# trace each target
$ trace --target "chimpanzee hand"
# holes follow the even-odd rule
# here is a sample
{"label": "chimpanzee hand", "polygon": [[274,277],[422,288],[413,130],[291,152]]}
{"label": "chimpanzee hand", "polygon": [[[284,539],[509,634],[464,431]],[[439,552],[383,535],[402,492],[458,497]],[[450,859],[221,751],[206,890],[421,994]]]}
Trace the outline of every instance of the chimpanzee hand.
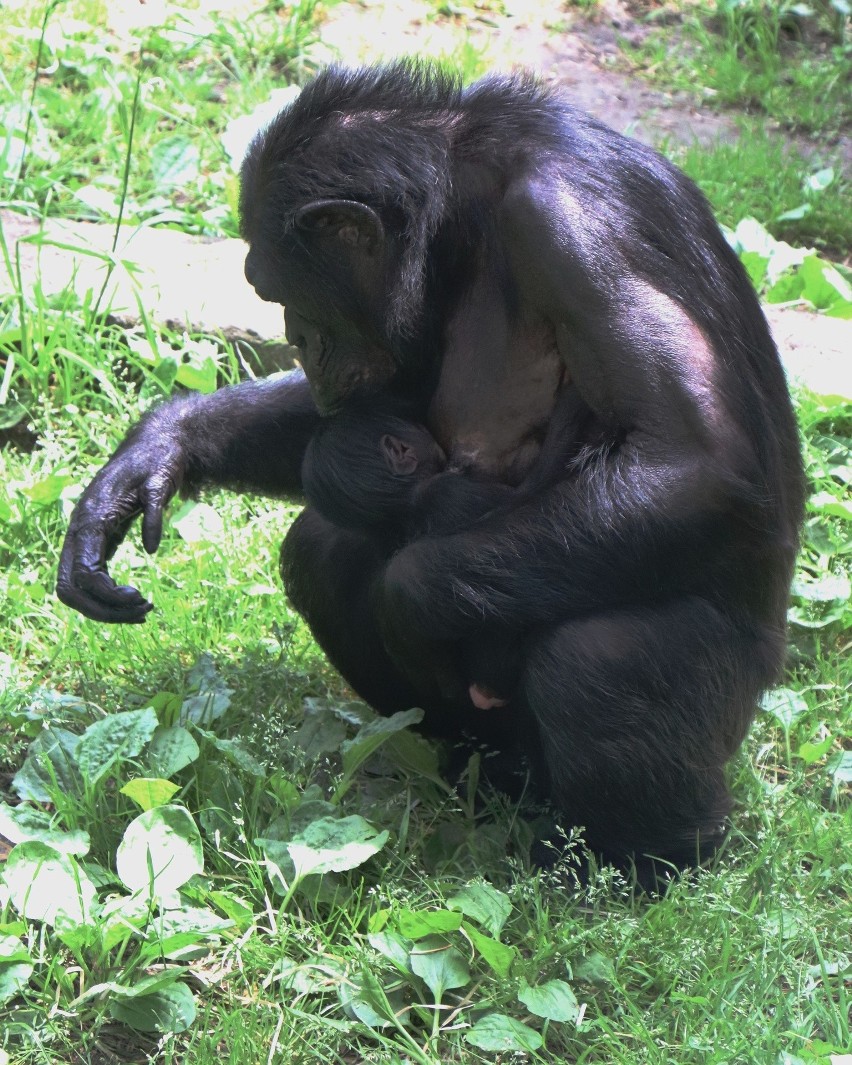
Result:
{"label": "chimpanzee hand", "polygon": [[73,512],[60,558],[56,591],[60,600],[94,620],[113,623],[142,623],[152,606],[133,586],[118,586],[109,574],[106,564],[122,541],[134,519],[142,514],[142,543],[148,553],[155,553],[161,542],[164,508],[182,485],[185,464],[184,457],[176,441],[157,439],[137,438],[125,444],[88,486]]}

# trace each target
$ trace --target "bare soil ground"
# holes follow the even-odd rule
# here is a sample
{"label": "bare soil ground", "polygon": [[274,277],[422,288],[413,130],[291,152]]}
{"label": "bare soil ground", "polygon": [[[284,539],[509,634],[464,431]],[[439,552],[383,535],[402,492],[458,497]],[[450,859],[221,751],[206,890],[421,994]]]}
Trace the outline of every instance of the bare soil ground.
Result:
{"label": "bare soil ground", "polygon": [[[524,67],[565,88],[578,107],[586,110],[615,128],[654,145],[666,139],[681,143],[736,139],[736,116],[698,104],[686,95],[659,90],[630,71],[618,40],[638,43],[650,30],[642,14],[654,7],[658,19],[672,23],[672,52],[679,48],[676,10],[666,11],[662,0],[604,0],[585,9],[567,0],[503,0],[501,14],[492,10],[486,0],[448,0],[445,6],[450,13],[440,13],[437,0],[340,0],[329,5],[313,57],[317,61],[371,62],[411,54],[436,57],[458,55],[466,49],[483,57],[489,67],[500,71]],[[107,13],[108,31],[129,40],[141,29],[161,23],[176,6],[168,0],[112,0]],[[198,0],[195,8],[201,18],[215,11],[245,17],[262,8],[261,0]],[[834,150],[847,166],[852,166],[852,138],[844,137]],[[784,136],[806,151],[815,149],[806,138]]]}
{"label": "bare soil ground", "polygon": [[737,129],[730,119],[697,107],[684,96],[661,92],[623,71],[618,41],[620,37],[636,42],[648,31],[633,18],[621,0],[608,0],[590,17],[579,16],[576,6],[552,0],[543,3],[519,0],[506,4],[506,14],[435,18],[435,5],[422,0],[407,0],[392,4],[384,0],[362,0],[333,7],[323,28],[323,45],[331,55],[352,59],[353,54],[369,61],[401,54],[447,55],[466,45],[482,52],[492,68],[506,70],[522,67],[537,72],[544,79],[564,87],[576,105],[616,128],[653,144],[665,138],[685,142],[735,138]]}

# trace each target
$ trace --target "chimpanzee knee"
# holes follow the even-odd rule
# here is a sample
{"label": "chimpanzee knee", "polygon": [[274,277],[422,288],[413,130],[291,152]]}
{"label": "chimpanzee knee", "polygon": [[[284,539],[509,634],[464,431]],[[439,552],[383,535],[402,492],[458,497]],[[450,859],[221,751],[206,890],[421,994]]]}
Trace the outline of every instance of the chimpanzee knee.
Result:
{"label": "chimpanzee knee", "polygon": [[773,636],[753,636],[741,631],[707,602],[693,598],[653,610],[626,611],[565,623],[532,644],[522,685],[523,700],[539,727],[542,765],[549,791],[565,827],[583,826],[589,848],[617,861],[648,854],[684,866],[708,856],[720,842],[731,803],[722,768],[743,738],[761,687],[754,664],[763,655],[768,665],[775,653]]}

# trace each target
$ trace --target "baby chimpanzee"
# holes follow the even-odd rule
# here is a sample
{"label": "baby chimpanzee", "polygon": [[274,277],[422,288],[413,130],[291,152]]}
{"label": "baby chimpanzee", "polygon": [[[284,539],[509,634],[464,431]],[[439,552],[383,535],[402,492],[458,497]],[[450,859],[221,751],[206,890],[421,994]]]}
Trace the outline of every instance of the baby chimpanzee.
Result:
{"label": "baby chimpanzee", "polygon": [[[442,450],[425,426],[394,415],[371,411],[358,411],[325,418],[310,440],[302,465],[302,480],[306,499],[328,520],[339,526],[366,530],[384,539],[391,551],[423,536],[444,536],[469,528],[496,509],[518,499],[520,489],[492,481],[478,480],[467,473],[448,468]],[[483,710],[506,705],[519,675],[521,634],[488,630],[465,642],[460,650],[462,675],[470,681],[468,691],[473,705]]]}

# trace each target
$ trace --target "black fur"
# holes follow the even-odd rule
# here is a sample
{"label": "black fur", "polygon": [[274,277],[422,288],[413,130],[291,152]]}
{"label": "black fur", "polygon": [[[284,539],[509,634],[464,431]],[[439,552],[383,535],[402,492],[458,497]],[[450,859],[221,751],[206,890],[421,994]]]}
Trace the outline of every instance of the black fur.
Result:
{"label": "black fur", "polygon": [[[150,607],[134,589],[115,587],[104,562],[139,511],[147,548],[157,548],[162,509],[173,491],[211,484],[290,495],[300,493],[302,460],[322,414],[379,410],[388,397],[435,436],[457,477],[520,488],[510,501],[450,532],[427,529],[391,546],[365,506],[358,529],[308,506],[288,534],[280,563],[288,595],[351,686],[382,712],[422,705],[427,731],[456,738],[471,732],[531,759],[564,824],[584,825],[590,847],[621,862],[648,853],[682,864],[713,851],[730,804],[723,768],[744,737],[761,690],[777,680],[783,659],[786,604],[802,509],[803,481],[795,423],[778,357],[749,281],[695,186],[657,153],[604,127],[528,77],[490,77],[467,89],[428,67],[406,63],[364,70],[328,69],[252,144],[242,172],[241,227],[249,246],[245,275],[264,298],[285,304],[288,337],[300,346],[305,374],[174,401],[147,416],[90,486],[75,511],[59,570],[62,600],[105,621],[141,621]],[[520,680],[510,706],[483,713],[470,706],[454,648],[499,631],[522,636]]]}
{"label": "black fur", "polygon": [[[307,502],[332,524],[367,533],[382,541],[389,554],[421,536],[442,537],[467,529],[497,510],[519,500],[522,491],[494,481],[479,480],[446,468],[445,458],[430,432],[422,425],[378,411],[357,410],[328,418],[311,438],[302,466],[302,483]],[[508,702],[516,687],[521,666],[521,632],[505,632],[495,625],[463,641],[457,649],[457,674],[476,697]]]}

